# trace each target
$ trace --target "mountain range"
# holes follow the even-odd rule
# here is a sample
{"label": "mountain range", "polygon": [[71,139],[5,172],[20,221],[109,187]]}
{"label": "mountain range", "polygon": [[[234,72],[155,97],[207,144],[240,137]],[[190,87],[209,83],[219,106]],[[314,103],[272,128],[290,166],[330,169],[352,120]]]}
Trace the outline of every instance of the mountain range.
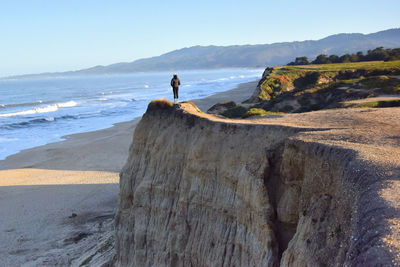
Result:
{"label": "mountain range", "polygon": [[341,55],[347,53],[354,53],[360,51],[366,52],[367,50],[382,46],[386,48],[396,48],[400,47],[400,28],[396,28],[369,34],[353,33],[343,33],[329,36],[319,40],[314,40],[274,43],[270,44],[246,45],[218,46],[195,46],[172,51],[162,55],[154,57],[136,60],[132,62],[120,63],[104,66],[97,66],[90,68],[75,71],[17,76],[13,77],[58,76],[95,74],[93,75],[136,72],[161,71],[169,71],[199,69],[238,68],[264,68],[268,66],[284,65],[300,56],[306,56],[310,59],[314,59],[318,54],[334,54]]}

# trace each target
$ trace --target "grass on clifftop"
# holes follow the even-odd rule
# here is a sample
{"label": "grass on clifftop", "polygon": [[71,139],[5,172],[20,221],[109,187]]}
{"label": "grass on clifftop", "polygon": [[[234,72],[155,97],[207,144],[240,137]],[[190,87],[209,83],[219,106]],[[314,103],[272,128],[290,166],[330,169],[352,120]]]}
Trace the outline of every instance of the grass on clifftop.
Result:
{"label": "grass on clifftop", "polygon": [[174,103],[166,99],[158,99],[151,101],[148,106],[148,108],[155,108],[157,107],[162,109],[166,109],[170,108],[174,106]]}
{"label": "grass on clifftop", "polygon": [[260,87],[261,91],[259,95],[259,100],[269,100],[273,99],[279,94],[296,89],[301,89],[322,86],[327,84],[340,83],[343,85],[357,83],[362,83],[359,85],[365,85],[370,87],[377,86],[385,87],[387,92],[392,93],[386,88],[396,88],[395,90],[400,91],[400,80],[395,78],[389,78],[385,81],[383,77],[379,80],[370,79],[369,77],[396,75],[400,75],[400,60],[387,62],[380,61],[349,63],[326,64],[310,65],[288,66],[273,67],[271,72],[261,84]]}
{"label": "grass on clifftop", "polygon": [[344,63],[324,64],[306,65],[284,66],[277,67],[275,68],[280,69],[303,70],[308,70],[329,71],[333,71],[354,70],[358,69],[373,70],[386,70],[396,68],[400,68],[400,59],[395,61],[387,61],[389,62],[381,61],[355,62],[349,63]]}
{"label": "grass on clifftop", "polygon": [[[336,108],[347,108],[339,104],[346,101],[373,97],[377,97],[383,95],[400,95],[400,60],[387,62],[379,61],[327,64],[288,66],[283,66],[271,68],[267,68],[263,75],[258,88],[259,92],[258,99],[251,99],[256,105],[252,107],[262,108],[267,111],[280,112],[304,112],[316,110]],[[383,107],[380,104],[375,107]]]}
{"label": "grass on clifftop", "polygon": [[284,114],[281,112],[270,112],[265,110],[261,108],[250,108],[248,111],[245,107],[241,106],[236,106],[236,107],[229,109],[225,111],[220,115],[222,115],[229,118],[248,118],[254,116],[258,116],[262,117],[267,116],[277,115]]}
{"label": "grass on clifftop", "polygon": [[270,112],[260,108],[251,108],[251,109],[246,112],[246,113],[242,115],[242,118],[247,118],[253,116],[268,116],[284,114],[281,112]]}
{"label": "grass on clifftop", "polygon": [[351,106],[351,108],[376,108],[395,107],[400,107],[400,100],[386,100],[384,101],[376,101],[366,102],[354,105],[355,106]]}

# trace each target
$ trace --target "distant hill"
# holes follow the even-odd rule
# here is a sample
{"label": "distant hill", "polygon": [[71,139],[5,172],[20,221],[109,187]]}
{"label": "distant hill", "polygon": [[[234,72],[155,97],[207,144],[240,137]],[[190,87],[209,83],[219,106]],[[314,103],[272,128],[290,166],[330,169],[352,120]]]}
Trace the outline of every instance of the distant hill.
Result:
{"label": "distant hill", "polygon": [[194,46],[173,51],[159,56],[142,59],[127,63],[119,63],[106,66],[96,66],[91,68],[75,71],[60,73],[56,73],[38,74],[48,76],[71,75],[104,74],[155,71],[202,69],[233,68],[246,67],[251,68],[282,65],[287,63],[297,57],[302,56],[306,56],[311,59],[322,53],[327,54],[338,54],[353,53],[359,51],[367,52],[367,50],[382,46],[386,48],[395,48],[400,47],[400,28],[396,28],[369,34],[363,34],[357,33],[332,35],[322,39],[297,42],[286,42],[269,44],[251,45],[217,46]]}

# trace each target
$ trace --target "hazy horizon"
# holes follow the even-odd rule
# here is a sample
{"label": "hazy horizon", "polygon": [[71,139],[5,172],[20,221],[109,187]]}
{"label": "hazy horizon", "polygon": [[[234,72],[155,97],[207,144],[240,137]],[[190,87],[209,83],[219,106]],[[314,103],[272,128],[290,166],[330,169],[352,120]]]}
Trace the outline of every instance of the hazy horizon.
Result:
{"label": "hazy horizon", "polygon": [[400,3],[394,0],[383,0],[378,5],[373,1],[321,1],[317,3],[309,0],[300,3],[293,1],[282,3],[255,0],[244,3],[233,3],[229,1],[203,1],[199,3],[191,3],[175,0],[155,5],[150,3],[128,3],[121,1],[116,1],[111,4],[107,1],[67,1],[59,2],[37,1],[33,2],[26,1],[5,1],[0,12],[0,27],[3,37],[0,46],[0,77],[51,72],[64,72],[123,62],[131,62],[139,59],[157,56],[178,49],[200,45],[204,46],[213,45],[220,46],[254,44],[264,44],[321,39],[330,35],[342,33],[361,33],[365,34],[400,27],[400,19],[397,13]]}
{"label": "hazy horizon", "polygon": [[[129,63],[133,62],[137,60],[145,59],[153,57],[157,57],[174,51],[178,51],[183,49],[188,48],[199,46],[205,47],[212,46],[218,46],[220,45],[215,45],[209,44],[211,45],[196,45],[188,47],[182,47],[174,49],[170,51],[168,51],[162,54],[154,55],[148,56],[150,57],[137,58],[130,61],[117,62],[113,62],[104,64],[95,65],[91,65],[87,67],[76,69],[72,69],[56,71],[50,71],[35,73],[26,73],[11,75],[4,76],[0,76],[0,80],[2,78],[15,77],[27,75],[36,75],[49,73],[49,74],[53,73],[57,73],[72,72],[77,71],[88,68],[100,66],[107,66],[115,64],[124,63]],[[329,36],[324,36],[323,38],[317,39],[293,40],[292,42],[314,41],[320,40],[325,38]],[[350,33],[338,33],[332,35],[347,34],[361,34],[359,33],[352,33],[348,32]],[[234,46],[238,44],[231,44],[229,45],[221,45],[221,47]],[[241,44],[244,45],[266,45],[264,44]],[[276,42],[272,43],[268,43],[267,45],[272,44],[283,43],[285,42]],[[369,32],[367,33],[360,33],[365,35],[370,34],[375,32]],[[392,28],[390,29],[386,29],[382,31],[388,30],[395,29],[400,29],[400,28]]]}

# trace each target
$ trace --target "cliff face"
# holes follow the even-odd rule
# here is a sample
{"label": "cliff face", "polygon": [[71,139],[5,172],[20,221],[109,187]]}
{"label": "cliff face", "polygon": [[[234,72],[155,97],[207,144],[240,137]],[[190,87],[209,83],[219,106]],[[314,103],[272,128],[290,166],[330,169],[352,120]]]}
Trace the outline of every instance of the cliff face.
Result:
{"label": "cliff face", "polygon": [[[193,266],[332,266],[383,263],[391,263],[399,252],[397,244],[389,246],[386,241],[394,238],[387,221],[399,215],[396,201],[389,202],[393,186],[386,190],[380,182],[387,180],[389,176],[379,177],[376,171],[375,157],[370,162],[359,155],[364,154],[348,146],[357,147],[354,137],[363,142],[369,138],[359,139],[355,131],[347,136],[344,128],[353,127],[359,111],[344,111],[335,115],[341,119],[341,124],[329,123],[327,118],[336,119],[327,112],[302,116],[292,115],[282,118],[247,120],[226,120],[200,113],[190,104],[173,105],[164,101],[152,102],[136,129],[128,160],[121,173],[120,188],[120,199],[116,220],[116,236],[117,266]],[[392,175],[397,175],[393,166],[400,166],[398,156],[391,165]],[[394,119],[400,113],[400,109],[395,109]],[[398,144],[400,139],[390,139],[392,143]],[[389,192],[386,201],[381,192]],[[354,143],[341,143],[345,139]]]}

